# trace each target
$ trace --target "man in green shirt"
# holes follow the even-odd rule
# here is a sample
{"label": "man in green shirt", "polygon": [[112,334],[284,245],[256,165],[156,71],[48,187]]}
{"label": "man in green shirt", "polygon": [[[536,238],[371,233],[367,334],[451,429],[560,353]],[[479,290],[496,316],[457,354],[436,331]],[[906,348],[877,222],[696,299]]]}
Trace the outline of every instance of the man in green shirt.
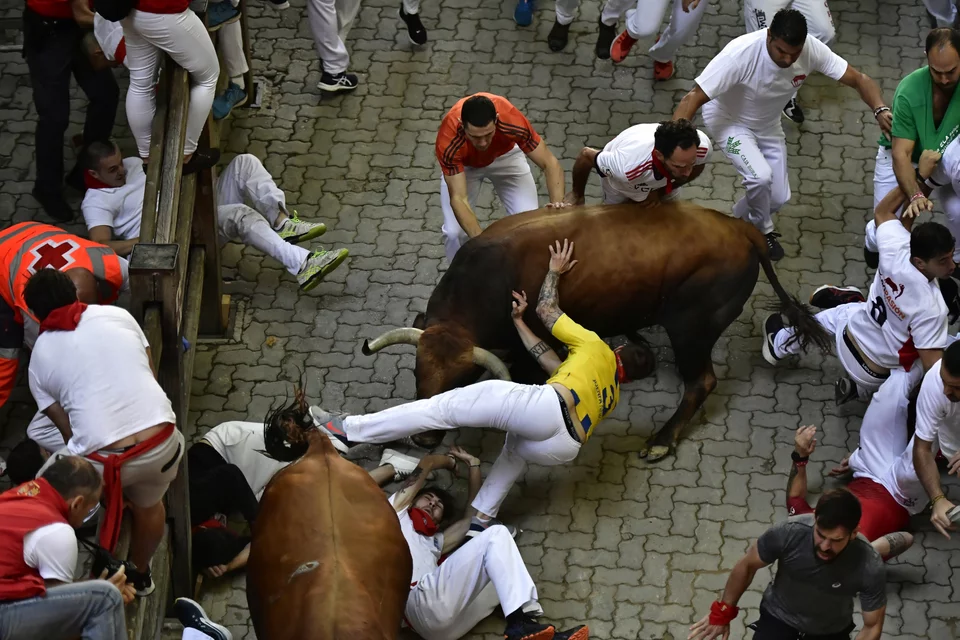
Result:
{"label": "man in green shirt", "polygon": [[[927,65],[907,75],[898,85],[893,102],[893,120],[891,138],[881,136],[874,174],[874,208],[897,184],[919,211],[932,211],[933,205],[921,191],[916,175],[916,164],[923,150],[935,150],[942,153],[960,131],[960,92],[956,91],[960,75],[960,32],[945,28],[931,30],[926,39]],[[960,197],[948,184],[936,190],[948,219],[948,226],[956,236],[960,230]],[[876,268],[878,259],[875,222],[871,219],[866,228],[865,253],[867,265]]]}

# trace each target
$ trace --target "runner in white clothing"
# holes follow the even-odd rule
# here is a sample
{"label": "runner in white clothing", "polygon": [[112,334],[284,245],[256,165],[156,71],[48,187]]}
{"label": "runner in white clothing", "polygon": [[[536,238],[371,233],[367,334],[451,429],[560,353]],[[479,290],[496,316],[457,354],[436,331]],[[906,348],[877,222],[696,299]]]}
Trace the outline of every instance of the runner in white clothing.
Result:
{"label": "runner in white clothing", "polygon": [[[562,632],[550,624],[541,624],[536,618],[544,613],[538,602],[537,590],[510,532],[502,525],[491,526],[461,548],[457,549],[466,539],[474,510],[469,509],[463,517],[440,528],[453,510],[453,501],[448,493],[437,488],[424,486],[428,474],[435,469],[456,469],[457,461],[467,463],[469,470],[469,501],[478,493],[482,480],[479,460],[456,446],[446,455],[431,455],[424,458],[399,492],[390,497],[390,502],[397,512],[402,532],[409,546],[413,562],[410,593],[405,610],[405,620],[424,640],[455,640],[462,637],[500,605],[506,619],[505,640],[587,640],[590,632],[585,625]],[[440,564],[441,557],[449,553],[448,557]]]}
{"label": "runner in white clothing", "polygon": [[942,359],[927,372],[922,381],[916,409],[916,428],[913,440],[913,463],[920,481],[932,504],[931,522],[945,537],[950,538],[948,531],[960,522],[960,514],[950,512],[955,509],[955,504],[945,497],[935,456],[937,448],[948,461],[948,474],[960,474],[960,345],[955,341],[944,350]]}
{"label": "runner in white clothing", "polygon": [[[897,219],[894,213],[903,203],[905,198],[899,189],[893,189],[875,211],[880,251],[880,265],[870,289],[868,301],[840,305],[817,314],[817,321],[836,336],[837,355],[846,371],[863,395],[876,391],[883,384],[893,389],[909,387],[895,377],[908,375],[917,358],[928,369],[938,358],[947,341],[947,310],[935,280],[952,272],[955,240],[948,230],[938,223],[928,222],[917,225],[911,232],[912,218]],[[764,323],[763,355],[768,362],[775,365],[784,356],[800,352],[792,328],[785,328],[780,314],[771,314]],[[921,173],[928,176],[936,155],[926,153],[921,159]],[[844,385],[838,382],[837,402],[844,402],[852,394],[842,393]],[[890,392],[896,403],[905,405],[908,397]]]}
{"label": "runner in white clothing", "polygon": [[570,204],[579,205],[584,204],[586,184],[592,168],[600,175],[605,203],[612,204],[630,201],[643,202],[653,193],[657,192],[660,200],[678,198],[680,186],[698,178],[710,156],[712,144],[708,137],[685,120],[635,125],[625,130],[600,150],[584,147],[577,158],[572,171],[572,191],[564,200]]}
{"label": "runner in white clothing", "polygon": [[[322,235],[327,230],[324,224],[302,222],[295,214],[289,216],[284,196],[258,158],[249,154],[241,154],[233,159],[222,172],[218,180],[217,212],[221,243],[233,240],[251,245],[277,260],[296,278],[302,291],[309,291],[345,260],[349,253],[347,249],[309,251],[297,245]],[[111,142],[96,142],[86,147],[85,158],[87,190],[81,208],[91,239],[111,247],[118,255],[127,256],[139,241],[146,176],[139,158],[122,159],[119,149]],[[256,209],[244,204],[245,199],[254,202]]]}
{"label": "runner in white clothing", "polygon": [[[780,10],[788,8],[798,10],[805,18],[808,25],[809,34],[824,44],[829,45],[835,37],[836,32],[827,0],[744,0],[743,7],[747,34],[769,27],[769,20]],[[797,101],[796,91],[783,108],[783,113],[797,124],[803,123],[805,118],[804,114]]]}
{"label": "runner in white clothing", "polygon": [[[749,221],[766,235],[772,261],[784,256],[771,216],[790,200],[790,190],[786,159],[786,143],[780,120],[781,108],[812,72],[816,71],[857,90],[863,101],[875,112],[884,106],[881,91],[872,79],[858,71],[807,32],[806,20],[797,10],[782,10],[777,13],[768,29],[734,39],[711,61],[697,79],[694,87],[681,101],[674,114],[674,119],[692,119],[701,106],[707,130],[744,179],[747,194],[734,205],[733,214]],[[888,110],[880,113],[878,120],[883,131],[889,132],[891,119]]]}

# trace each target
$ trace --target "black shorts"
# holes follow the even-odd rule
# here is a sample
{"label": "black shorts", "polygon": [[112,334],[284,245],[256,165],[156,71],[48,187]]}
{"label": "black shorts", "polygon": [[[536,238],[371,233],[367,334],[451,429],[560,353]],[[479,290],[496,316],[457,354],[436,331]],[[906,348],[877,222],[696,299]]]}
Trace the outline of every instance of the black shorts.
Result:
{"label": "black shorts", "polygon": [[806,634],[788,625],[761,608],[759,620],[749,625],[754,631],[753,640],[849,640],[850,634],[856,627],[852,622],[846,631],[832,634],[820,635],[812,635]]}

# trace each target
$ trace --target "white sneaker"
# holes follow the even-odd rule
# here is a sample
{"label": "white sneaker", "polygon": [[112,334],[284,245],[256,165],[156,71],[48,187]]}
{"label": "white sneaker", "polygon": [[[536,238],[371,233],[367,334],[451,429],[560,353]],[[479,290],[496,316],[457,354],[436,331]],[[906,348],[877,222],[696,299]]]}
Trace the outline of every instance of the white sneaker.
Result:
{"label": "white sneaker", "polygon": [[388,464],[393,466],[395,472],[393,480],[396,482],[406,479],[417,467],[419,463],[419,459],[402,454],[397,451],[390,449],[384,449],[379,465],[383,466]]}

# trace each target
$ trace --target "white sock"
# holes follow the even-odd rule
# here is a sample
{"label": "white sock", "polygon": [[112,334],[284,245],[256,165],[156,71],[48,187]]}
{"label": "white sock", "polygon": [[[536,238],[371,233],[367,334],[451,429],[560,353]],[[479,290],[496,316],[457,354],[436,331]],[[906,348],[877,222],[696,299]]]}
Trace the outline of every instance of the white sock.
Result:
{"label": "white sock", "polygon": [[193,628],[185,628],[182,636],[182,640],[212,640],[211,636],[209,636],[198,630]]}
{"label": "white sock", "polygon": [[243,89],[245,89],[245,84],[243,75],[236,76],[232,76],[229,81]]}

